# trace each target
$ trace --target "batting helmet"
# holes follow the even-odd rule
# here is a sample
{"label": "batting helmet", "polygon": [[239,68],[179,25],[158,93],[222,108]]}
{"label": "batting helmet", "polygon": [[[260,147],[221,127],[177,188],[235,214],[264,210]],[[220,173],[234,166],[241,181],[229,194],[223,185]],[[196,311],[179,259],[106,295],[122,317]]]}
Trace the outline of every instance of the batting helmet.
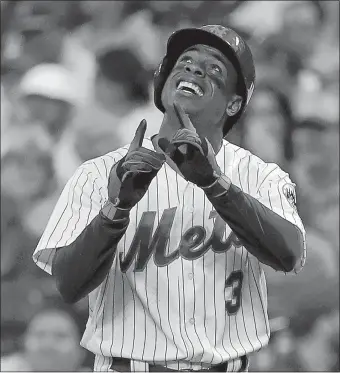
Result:
{"label": "batting helmet", "polygon": [[241,116],[249,102],[254,89],[255,79],[255,69],[251,51],[245,41],[232,29],[219,25],[207,25],[200,28],[188,28],[179,30],[173,33],[170,37],[167,44],[167,51],[165,56],[154,76],[154,99],[156,107],[163,112],[165,111],[161,99],[162,92],[165,82],[178,58],[185,50],[194,45],[201,44],[207,45],[216,48],[222,52],[234,66],[238,74],[237,91],[243,98],[243,102],[240,110],[236,115],[227,119],[224,128],[224,137]]}

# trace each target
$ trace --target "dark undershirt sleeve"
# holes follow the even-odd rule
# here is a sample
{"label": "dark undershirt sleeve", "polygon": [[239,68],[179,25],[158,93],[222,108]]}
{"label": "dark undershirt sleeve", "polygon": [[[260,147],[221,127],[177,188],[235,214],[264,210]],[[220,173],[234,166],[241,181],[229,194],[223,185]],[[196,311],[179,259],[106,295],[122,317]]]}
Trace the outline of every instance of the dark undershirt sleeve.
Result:
{"label": "dark undershirt sleeve", "polygon": [[100,212],[74,241],[70,244],[66,246],[57,248],[52,265],[52,275],[56,277],[57,287],[65,301],[71,303],[78,301],[100,285],[111,268],[113,261],[115,257],[118,243],[125,233],[129,223],[129,217],[128,213],[118,213],[111,220]]}
{"label": "dark undershirt sleeve", "polygon": [[292,223],[278,215],[255,198],[244,192],[225,178],[210,188],[205,190],[206,195],[218,213],[235,233],[250,253],[256,257],[263,263],[268,265],[277,270],[288,272],[293,270],[297,261],[302,255],[304,242],[300,230]]}

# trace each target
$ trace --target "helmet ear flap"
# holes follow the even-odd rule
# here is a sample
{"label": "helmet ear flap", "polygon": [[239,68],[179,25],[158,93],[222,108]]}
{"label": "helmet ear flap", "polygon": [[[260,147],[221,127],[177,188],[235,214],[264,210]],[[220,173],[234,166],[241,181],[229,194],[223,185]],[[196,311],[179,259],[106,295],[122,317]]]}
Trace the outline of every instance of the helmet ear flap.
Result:
{"label": "helmet ear flap", "polygon": [[154,74],[154,99],[156,107],[160,110],[164,112],[163,103],[162,105],[161,96],[164,85],[169,73],[168,59],[166,55],[160,64]]}

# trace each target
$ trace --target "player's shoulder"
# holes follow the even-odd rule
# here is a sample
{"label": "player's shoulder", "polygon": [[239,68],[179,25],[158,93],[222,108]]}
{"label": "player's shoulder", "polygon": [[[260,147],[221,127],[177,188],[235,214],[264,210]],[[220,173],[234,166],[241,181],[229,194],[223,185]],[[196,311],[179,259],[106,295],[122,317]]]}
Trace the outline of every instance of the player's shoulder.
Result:
{"label": "player's shoulder", "polygon": [[[108,179],[109,172],[114,164],[118,162],[127,154],[130,144],[127,144],[117,149],[97,157],[84,162],[80,167],[83,171],[84,170],[88,172],[95,173],[99,177],[103,179]],[[153,149],[152,142],[150,138],[145,138],[143,141],[143,146],[149,149]]]}
{"label": "player's shoulder", "polygon": [[263,160],[259,157],[254,154],[250,151],[228,141],[224,139],[222,147],[223,151],[218,154],[223,153],[223,156],[233,160],[233,167],[241,168],[243,167],[255,171],[261,176],[265,176],[269,175],[274,178],[278,178],[280,179],[289,176],[278,164],[271,162],[267,162]]}
{"label": "player's shoulder", "polygon": [[228,141],[225,139],[223,139],[223,143],[222,148],[223,148],[223,152],[227,154],[227,156],[233,155],[233,156],[237,162],[238,161],[247,157],[249,159],[253,162],[261,164],[265,162],[257,156],[252,153],[244,148]]}

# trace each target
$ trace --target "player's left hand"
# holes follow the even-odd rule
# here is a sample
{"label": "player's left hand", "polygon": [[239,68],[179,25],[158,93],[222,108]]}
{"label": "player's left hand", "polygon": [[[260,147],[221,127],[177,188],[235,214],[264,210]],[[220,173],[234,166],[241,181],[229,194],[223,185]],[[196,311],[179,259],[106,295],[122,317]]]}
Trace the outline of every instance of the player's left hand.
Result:
{"label": "player's left hand", "polygon": [[221,175],[221,171],[216,161],[214,149],[206,137],[201,139],[191,121],[189,117],[180,105],[174,103],[174,109],[181,127],[175,134],[171,141],[165,138],[161,138],[157,141],[159,146],[164,152],[176,165],[186,180],[195,184],[201,187],[205,187],[210,185]]}

